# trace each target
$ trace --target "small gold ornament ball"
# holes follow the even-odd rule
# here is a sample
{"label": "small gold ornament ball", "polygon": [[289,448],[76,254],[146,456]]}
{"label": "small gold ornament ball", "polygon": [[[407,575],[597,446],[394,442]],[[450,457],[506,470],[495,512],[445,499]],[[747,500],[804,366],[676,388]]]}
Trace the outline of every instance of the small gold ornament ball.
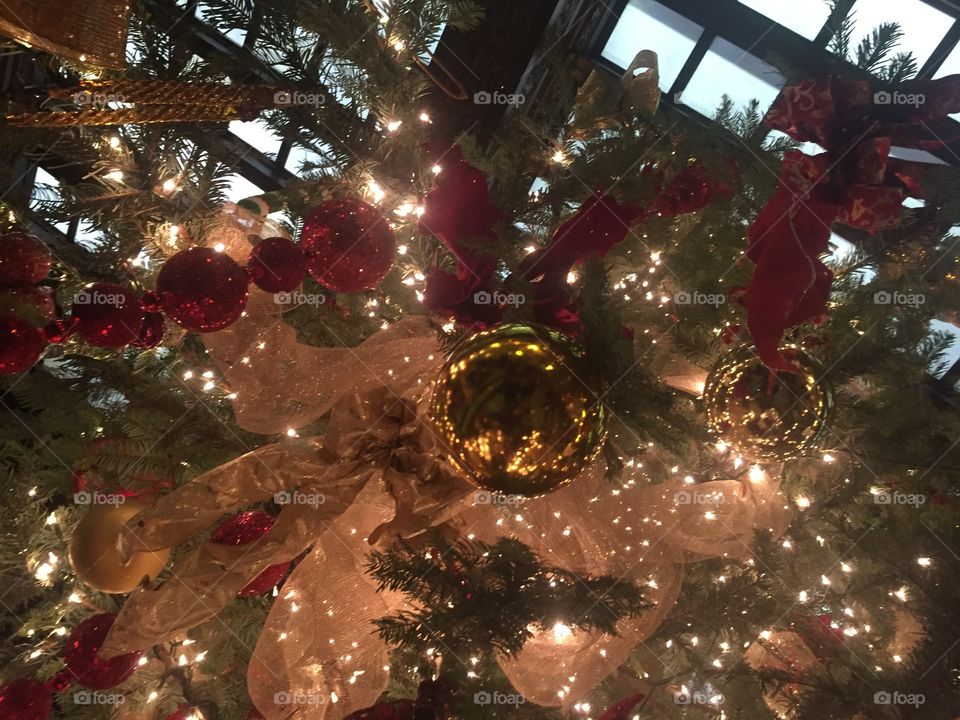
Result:
{"label": "small gold ornament ball", "polygon": [[466,476],[482,488],[508,494],[535,496],[552,491],[574,478],[597,453],[605,436],[605,410],[590,388],[598,388],[596,376],[579,347],[557,331],[541,326],[525,324],[504,324],[473,335],[455,349],[440,374],[435,387],[430,410],[441,452],[450,455]]}
{"label": "small gold ornament ball", "polygon": [[736,452],[748,459],[761,460],[785,460],[803,455],[815,448],[826,426],[833,407],[833,392],[819,363],[801,348],[791,345],[780,349],[784,355],[800,372],[772,372],[759,360],[753,347],[745,346],[734,350],[723,356],[709,374],[702,395],[709,428]]}
{"label": "small gold ornament ball", "polygon": [[119,505],[93,505],[72,532],[69,543],[69,557],[75,572],[82,581],[91,587],[105,593],[119,594],[132,592],[145,576],[153,580],[163,568],[170,553],[169,549],[154,551],[135,552],[129,562],[124,565],[117,547],[117,541],[125,522],[141,511],[147,509],[145,505],[129,501]]}

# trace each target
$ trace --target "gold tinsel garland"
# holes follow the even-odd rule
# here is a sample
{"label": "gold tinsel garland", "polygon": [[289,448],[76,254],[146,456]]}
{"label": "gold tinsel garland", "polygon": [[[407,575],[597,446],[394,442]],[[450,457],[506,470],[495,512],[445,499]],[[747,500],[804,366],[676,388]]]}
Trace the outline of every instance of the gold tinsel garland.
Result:
{"label": "gold tinsel garland", "polygon": [[[293,98],[305,92],[298,89],[271,85],[235,85],[157,80],[133,80],[118,79],[85,81],[78,87],[53,89],[49,93],[51,98],[70,99],[82,108],[77,111],[31,112],[6,116],[10,125],[32,127],[107,126],[113,125],[194,122],[224,122],[255,119],[262,110],[294,106]],[[325,97],[318,91],[310,96]]]}

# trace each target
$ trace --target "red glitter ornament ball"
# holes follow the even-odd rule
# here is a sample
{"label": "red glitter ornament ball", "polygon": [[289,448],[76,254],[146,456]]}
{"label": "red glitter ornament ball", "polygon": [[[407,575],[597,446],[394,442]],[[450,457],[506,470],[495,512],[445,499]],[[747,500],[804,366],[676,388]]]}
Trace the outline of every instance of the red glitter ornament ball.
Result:
{"label": "red glitter ornament ball", "polygon": [[44,279],[49,273],[52,261],[50,252],[39,238],[23,231],[16,230],[0,235],[0,285],[32,285]]}
{"label": "red glitter ornament ball", "polygon": [[356,292],[375,287],[389,272],[396,254],[395,237],[388,223],[376,208],[360,200],[344,198],[326,201],[316,208],[305,221],[300,240],[300,246],[307,259],[307,268],[312,277],[326,287],[336,292]]}
{"label": "red glitter ornament ball", "polygon": [[14,374],[23,372],[30,368],[39,358],[44,346],[44,338],[42,332],[26,321],[12,316],[0,317],[0,374]]}
{"label": "red glitter ornament ball", "polygon": [[163,309],[173,320],[186,329],[198,332],[212,332],[228,326],[239,318],[246,305],[248,280],[243,268],[229,256],[209,248],[196,247],[182,251],[169,258],[158,274],[156,289],[162,299]]}
{"label": "red glitter ornament ball", "polygon": [[75,628],[69,637],[64,654],[65,663],[77,683],[91,689],[106,689],[114,687],[125,681],[136,669],[141,653],[137,651],[117,656],[108,660],[100,658],[97,654],[116,618],[113,613],[103,613],[88,618]]}
{"label": "red glitter ornament ball", "polygon": [[0,315],[16,315],[32,322],[38,326],[56,318],[56,310],[53,289],[45,286],[23,285],[19,286],[7,287],[0,289]]}
{"label": "red glitter ornament ball", "polygon": [[[258,511],[247,511],[238,514],[230,518],[215,530],[211,537],[210,541],[217,544],[242,545],[262,538],[275,523],[274,517],[266,513]],[[237,594],[241,596],[249,596],[258,595],[271,590],[282,580],[289,570],[291,564],[287,562],[269,566],[265,569]]]}
{"label": "red glitter ornament ball", "polygon": [[271,237],[263,240],[256,245],[251,252],[247,265],[248,272],[252,281],[261,289],[269,293],[290,292],[301,284],[305,271],[306,259],[298,246],[289,239],[282,237]]}
{"label": "red glitter ornament ball", "polygon": [[52,709],[52,695],[46,684],[39,680],[30,678],[20,678],[0,687],[0,720],[47,720]]}
{"label": "red glitter ornament ball", "polygon": [[71,314],[76,323],[76,332],[89,343],[98,347],[115,348],[123,347],[138,337],[143,320],[143,313],[139,298],[129,289],[119,285],[110,283],[98,283],[82,290],[74,295]]}
{"label": "red glitter ornament ball", "polygon": [[140,348],[150,348],[158,346],[163,340],[165,333],[165,320],[163,314],[158,312],[145,312],[140,330],[137,338],[131,342],[132,346]]}

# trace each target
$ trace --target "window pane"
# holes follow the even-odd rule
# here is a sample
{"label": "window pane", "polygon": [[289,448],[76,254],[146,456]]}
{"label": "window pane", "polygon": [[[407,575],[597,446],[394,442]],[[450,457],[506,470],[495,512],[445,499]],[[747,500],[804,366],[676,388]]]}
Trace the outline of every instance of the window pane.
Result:
{"label": "window pane", "polygon": [[953,74],[960,74],[960,44],[957,44],[950,52],[933,77],[938,78]]}
{"label": "window pane", "polygon": [[[932,75],[936,78],[943,77],[947,75],[955,75],[960,73],[960,44],[957,44],[943,62],[939,70]],[[960,122],[960,113],[953,113],[950,117]]]}
{"label": "window pane", "polygon": [[814,39],[821,29],[829,16],[830,10],[826,2],[822,0],[754,0],[738,0],[744,5],[756,11],[791,30],[808,39]]}
{"label": "window pane", "polygon": [[247,198],[257,196],[263,194],[263,190],[240,175],[236,173],[228,176],[230,184],[226,194],[228,201],[236,203]]}
{"label": "window pane", "polygon": [[785,80],[774,67],[721,38],[716,38],[688,84],[683,90],[679,101],[708,117],[713,117],[725,93],[732,98],[736,109],[740,109],[752,99],[759,100],[759,113],[764,114],[777,96]]}
{"label": "window pane", "polygon": [[[36,210],[38,204],[41,200],[48,201],[53,201],[59,198],[59,193],[57,189],[59,186],[59,181],[42,168],[38,166],[34,181],[34,187],[30,203],[31,208]],[[67,235],[69,228],[69,222],[56,223],[55,227],[63,233]],[[45,186],[42,190],[35,186]]]}
{"label": "window pane", "polygon": [[283,140],[277,135],[261,120],[252,121],[230,121],[229,130],[256,149],[265,154],[275,159]]}
{"label": "window pane", "polygon": [[651,49],[658,54],[660,80],[660,88],[665,91],[671,87],[703,31],[701,26],[652,0],[630,0],[621,16],[602,53],[603,57],[624,69],[628,67],[637,53],[645,49]]}
{"label": "window pane", "polygon": [[851,53],[861,39],[869,34],[882,23],[897,22],[904,34],[899,43],[894,49],[894,53],[912,52],[919,67],[929,58],[953,22],[953,18],[920,0],[897,0],[896,4],[887,0],[857,0],[852,9],[854,25],[851,47]]}

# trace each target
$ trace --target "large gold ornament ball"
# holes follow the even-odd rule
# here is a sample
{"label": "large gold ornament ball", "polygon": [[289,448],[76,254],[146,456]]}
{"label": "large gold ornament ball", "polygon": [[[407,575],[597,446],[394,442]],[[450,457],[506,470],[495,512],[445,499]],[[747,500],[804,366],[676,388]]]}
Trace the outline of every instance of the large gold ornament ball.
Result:
{"label": "large gold ornament ball", "polygon": [[77,576],[90,587],[105,593],[121,594],[133,591],[144,578],[155,579],[166,563],[170,550],[135,552],[128,563],[123,563],[116,544],[124,523],[141,511],[147,509],[145,505],[134,502],[127,502],[117,505],[94,505],[75,527],[69,542],[69,554],[71,563]]}
{"label": "large gold ornament ball", "polygon": [[605,436],[605,410],[590,388],[598,387],[597,379],[582,350],[563,335],[546,327],[524,324],[504,324],[473,335],[456,348],[440,373],[429,410],[439,437],[440,450],[450,456],[468,478],[484,489],[533,497],[549,492],[573,479],[597,453]]}
{"label": "large gold ornament ball", "polygon": [[708,426],[720,439],[745,458],[760,460],[784,460],[804,455],[814,449],[826,428],[833,406],[833,392],[819,363],[801,348],[791,345],[780,349],[783,354],[800,372],[772,372],[761,362],[753,347],[745,346],[734,350],[723,356],[708,376],[703,394]]}

